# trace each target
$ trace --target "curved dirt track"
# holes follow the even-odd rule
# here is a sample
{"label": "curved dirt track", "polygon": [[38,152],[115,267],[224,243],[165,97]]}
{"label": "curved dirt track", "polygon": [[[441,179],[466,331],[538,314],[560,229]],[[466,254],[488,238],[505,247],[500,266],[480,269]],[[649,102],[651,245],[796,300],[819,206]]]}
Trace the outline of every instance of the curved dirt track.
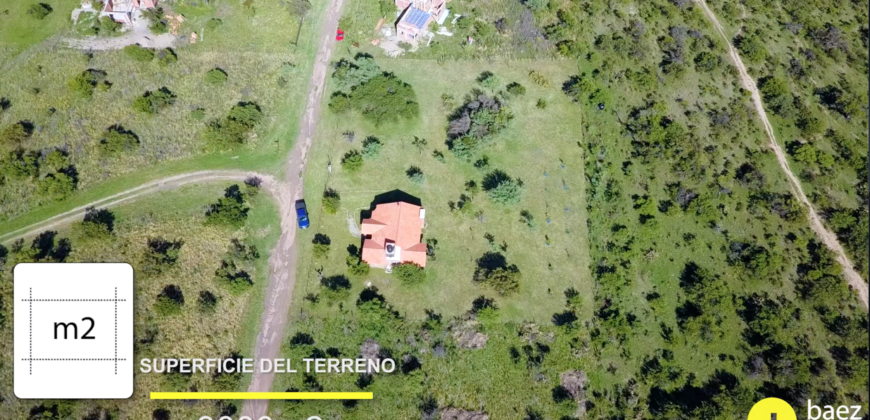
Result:
{"label": "curved dirt track", "polygon": [[[19,237],[27,236],[80,219],[88,207],[107,207],[130,201],[148,194],[195,183],[221,181],[241,181],[252,176],[258,177],[263,181],[261,187],[275,200],[279,210],[281,234],[269,260],[270,276],[265,299],[262,323],[254,350],[256,359],[276,358],[280,349],[287,323],[295,283],[296,259],[295,239],[296,229],[295,201],[302,198],[303,188],[302,178],[319,116],[329,62],[335,42],[333,38],[338,25],[343,0],[330,0],[318,37],[318,46],[307,96],[305,112],[302,116],[296,141],[287,161],[285,178],[282,182],[271,176],[248,171],[215,170],[187,173],[152,181],[60,214],[35,224],[13,231],[0,234],[0,243]],[[268,400],[245,400],[241,414],[257,420],[267,414]],[[271,391],[274,374],[254,372],[248,391],[257,392]]]}
{"label": "curved dirt track", "polygon": [[274,177],[254,172],[223,170],[216,170],[212,171],[202,171],[177,175],[152,181],[92,202],[57,215],[32,225],[12,231],[0,234],[0,243],[4,243],[16,238],[31,236],[43,231],[63,225],[82,218],[88,207],[110,207],[134,200],[144,195],[151,194],[156,192],[174,189],[189,184],[208,182],[231,181],[242,181],[251,177],[257,177],[263,180],[263,187],[274,196],[274,191],[269,190],[275,185]]}
{"label": "curved dirt track", "polygon": [[729,54],[738,71],[744,88],[751,93],[752,102],[759,116],[770,143],[770,147],[774,152],[781,168],[786,175],[796,196],[807,207],[810,227],[827,247],[834,252],[837,260],[843,268],[843,273],[850,287],[857,292],[866,309],[870,300],[868,296],[868,285],[856,270],[837,239],[836,235],[825,227],[818,214],[804,192],[800,183],[791,170],[785,154],[776,139],[773,128],[768,119],[756,83],[749,74],[741,58],[729,39],[717,18],[704,0],[695,0],[727,45]]}

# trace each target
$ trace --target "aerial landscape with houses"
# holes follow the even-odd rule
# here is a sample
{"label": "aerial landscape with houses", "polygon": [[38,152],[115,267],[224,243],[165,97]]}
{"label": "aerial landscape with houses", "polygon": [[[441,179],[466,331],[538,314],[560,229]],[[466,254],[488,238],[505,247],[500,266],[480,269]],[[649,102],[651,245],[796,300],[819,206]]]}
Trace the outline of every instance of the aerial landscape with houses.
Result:
{"label": "aerial landscape with houses", "polygon": [[[177,420],[190,418],[523,420],[744,418],[762,398],[779,398],[800,412],[809,400],[824,405],[859,405],[866,419],[868,400],[868,5],[858,2],[777,0],[773,2],[538,0],[21,0],[0,5],[0,289],[0,418]],[[15,397],[12,378],[12,267],[25,263],[128,262],[135,271],[134,358],[163,357],[290,360],[340,358],[395,361],[396,371],[346,374],[194,373],[135,374],[133,398],[120,400],[28,400]],[[288,399],[151,400],[153,392],[287,392]],[[364,392],[373,399],[297,400],[299,393]]]}

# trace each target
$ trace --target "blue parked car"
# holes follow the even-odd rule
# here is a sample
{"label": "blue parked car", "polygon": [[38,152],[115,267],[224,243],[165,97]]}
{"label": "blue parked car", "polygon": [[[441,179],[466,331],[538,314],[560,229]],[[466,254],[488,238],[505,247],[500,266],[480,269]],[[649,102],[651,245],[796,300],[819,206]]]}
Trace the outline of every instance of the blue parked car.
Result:
{"label": "blue parked car", "polygon": [[300,229],[307,229],[310,225],[308,217],[306,206],[303,200],[298,200],[295,205],[296,209],[298,225]]}

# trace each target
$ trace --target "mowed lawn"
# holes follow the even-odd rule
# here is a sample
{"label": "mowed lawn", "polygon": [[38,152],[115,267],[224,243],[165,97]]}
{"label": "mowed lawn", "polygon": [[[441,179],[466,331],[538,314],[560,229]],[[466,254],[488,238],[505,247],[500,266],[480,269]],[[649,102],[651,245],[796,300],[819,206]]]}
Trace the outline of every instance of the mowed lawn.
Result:
{"label": "mowed lawn", "polygon": [[[564,306],[564,289],[574,287],[591,303],[592,286],[588,256],[581,120],[575,105],[560,91],[561,83],[575,71],[568,62],[454,63],[376,58],[377,64],[414,87],[420,104],[421,117],[378,127],[353,114],[338,115],[326,109],[323,114],[305,178],[306,201],[311,212],[312,226],[297,237],[300,248],[298,279],[295,297],[297,311],[308,307],[302,297],[320,290],[316,270],[322,267],[324,276],[345,274],[348,245],[361,246],[361,241],[349,234],[348,215],[358,224],[361,210],[369,208],[376,195],[397,189],[420,199],[427,212],[423,237],[437,239],[436,257],[427,260],[427,281],[418,285],[404,285],[383,270],[373,269],[366,278],[351,278],[353,285],[351,295],[354,300],[366,282],[371,282],[405,317],[419,320],[427,308],[450,317],[470,310],[472,300],[481,295],[497,299],[503,321],[533,320],[546,322]],[[515,118],[481,154],[489,158],[489,166],[478,170],[471,162],[455,158],[445,145],[447,118],[473,89],[483,89],[475,80],[483,71],[492,71],[502,82],[500,90],[513,81],[525,86],[528,92],[507,102]],[[485,174],[497,168],[524,182],[521,202],[512,206],[493,204],[482,190],[474,196],[471,212],[452,211],[447,202],[458,202],[468,180],[480,185]],[[490,250],[503,253],[509,264],[516,264],[522,273],[520,293],[504,297],[472,281],[477,259]],[[383,144],[380,156],[366,160],[361,171],[354,174],[342,171],[340,163],[345,152],[360,148],[366,136],[376,136]],[[336,189],[341,195],[342,210],[336,215],[325,214],[320,207],[324,188]],[[327,259],[314,259],[310,243],[317,232],[328,235],[333,243]],[[423,170],[425,182],[417,185],[404,174],[413,165]],[[546,76],[552,85],[540,88],[528,76],[532,69]],[[520,211],[531,211],[537,226],[531,230],[521,220]],[[454,96],[453,107],[445,106],[442,93]],[[421,148],[412,143],[415,137],[427,140]],[[349,143],[343,133],[353,131],[355,140]],[[546,110],[537,108],[539,98],[547,102]],[[433,156],[435,150],[444,154],[443,162]],[[494,237],[492,247],[485,237],[487,233]],[[332,175],[326,170],[332,162]]]}
{"label": "mowed lawn", "polygon": [[[59,30],[67,29],[73,27],[70,19],[72,10],[78,6],[78,2],[66,0],[50,0],[32,1],[18,0],[16,1],[4,1],[0,6],[0,63],[2,63],[5,53],[13,53],[57,34]],[[31,6],[38,3],[47,4],[52,10],[45,18],[39,19],[27,13]]]}
{"label": "mowed lawn", "polygon": [[[133,398],[114,402],[91,401],[78,403],[79,417],[98,407],[120,409],[120,418],[148,420],[156,408],[167,408],[174,418],[197,418],[205,414],[213,415],[214,405],[209,401],[197,404],[149,401],[149,392],[184,390],[173,384],[171,375],[138,373],[138,360],[142,358],[182,357],[205,358],[229,356],[233,351],[250,358],[258,331],[265,289],[268,282],[268,258],[280,232],[277,210],[269,197],[263,193],[251,200],[248,222],[240,229],[204,224],[206,211],[210,203],[216,202],[228,185],[216,183],[188,187],[162,193],[112,209],[115,216],[114,234],[108,239],[87,239],[76,224],[60,229],[56,238],[70,238],[73,250],[66,262],[129,262],[135,268],[135,351],[136,369]],[[226,258],[232,238],[257,247],[261,257],[246,267],[255,285],[241,294],[234,294],[215,280],[215,271]],[[159,275],[147,275],[141,271],[141,259],[146,251],[148,239],[163,238],[172,241],[183,240],[178,261]],[[39,405],[40,401],[18,400],[12,396],[12,369],[6,369],[2,377],[4,400],[9,402],[0,411],[1,418],[25,418],[31,407]],[[157,315],[153,307],[158,294],[168,284],[177,285],[184,295],[184,304],[179,314],[168,316]],[[210,291],[219,298],[214,313],[203,313],[197,309],[200,291]],[[2,364],[11,366],[12,328],[4,328],[0,347],[3,352]],[[186,384],[202,390],[214,390],[211,375],[196,374]],[[241,391],[250,380],[243,377],[239,384]],[[11,280],[11,269],[7,269],[3,275]],[[26,238],[24,246],[28,246],[33,238]]]}

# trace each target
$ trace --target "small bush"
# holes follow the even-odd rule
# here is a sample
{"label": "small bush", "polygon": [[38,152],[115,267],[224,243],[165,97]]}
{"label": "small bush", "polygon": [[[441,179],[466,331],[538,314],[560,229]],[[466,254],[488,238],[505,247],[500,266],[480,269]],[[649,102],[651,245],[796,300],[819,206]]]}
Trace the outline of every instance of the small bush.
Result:
{"label": "small bush", "polygon": [[496,170],[486,175],[482,184],[484,189],[487,193],[492,201],[499,204],[508,205],[512,205],[519,202],[522,194],[522,187],[519,181],[513,179],[502,171]]}
{"label": "small bush", "polygon": [[290,347],[294,348],[301,346],[314,346],[315,342],[314,338],[309,334],[302,332],[297,332],[289,341]]}
{"label": "small bush", "polygon": [[159,51],[156,55],[159,64],[163,66],[167,66],[173,64],[178,61],[177,54],[171,48],[167,48]]}
{"label": "small bush", "polygon": [[103,133],[100,143],[102,150],[107,154],[115,154],[132,149],[138,146],[139,140],[137,136],[133,132],[126,130],[121,125],[113,125],[103,132]]}
{"label": "small bush", "polygon": [[363,145],[362,154],[364,158],[372,158],[377,157],[380,153],[382,145],[381,141],[377,137],[369,136],[363,141]]}
{"label": "small bush", "polygon": [[404,263],[393,266],[392,271],[395,276],[404,284],[418,284],[424,282],[426,278],[426,272],[423,267],[413,263]]}
{"label": "small bush", "polygon": [[198,310],[203,313],[211,313],[215,312],[217,304],[218,304],[219,298],[211,292],[206,290],[200,292],[198,300]]}
{"label": "small bush", "polygon": [[232,261],[223,260],[221,263],[221,267],[216,270],[215,275],[216,281],[229,289],[232,294],[240,294],[249,289],[253,286],[253,281],[251,277],[246,271],[238,269],[235,263]]}
{"label": "small bush", "polygon": [[350,281],[344,275],[337,275],[321,279],[321,295],[327,299],[334,301],[347,299],[351,285]]}
{"label": "small bush", "polygon": [[363,164],[363,157],[358,150],[354,149],[346,153],[342,159],[341,164],[342,168],[347,171],[353,173],[358,172],[362,168]]}
{"label": "small bush", "polygon": [[411,166],[407,171],[406,169],[406,175],[410,181],[418,185],[424,183],[425,179],[422,171],[419,167],[415,166]]}
{"label": "small bush", "polygon": [[157,300],[154,305],[155,312],[162,316],[169,316],[181,313],[185,301],[182,290],[177,285],[167,285],[157,297]]}
{"label": "small bush", "polygon": [[323,204],[324,211],[328,214],[336,214],[341,206],[341,199],[340,195],[336,190],[329,188],[324,191],[323,196]]}
{"label": "small bush", "polygon": [[107,74],[104,71],[92,69],[88,69],[70,80],[67,84],[68,88],[81,97],[90,98],[98,85],[107,90],[110,84],[106,79]]}
{"label": "small bush", "polygon": [[313,247],[313,253],[316,258],[322,258],[327,256],[329,252],[331,243],[331,240],[326,234],[316,233],[312,241]]}
{"label": "small bush", "polygon": [[224,119],[219,121],[213,121],[209,126],[204,135],[207,140],[214,143],[223,145],[244,144],[247,140],[256,125],[262,120],[263,116],[262,112],[256,103],[246,102],[240,102],[232,108]]}
{"label": "small bush", "polygon": [[357,264],[353,264],[348,266],[348,273],[354,276],[360,277],[364,277],[368,275],[370,271],[370,265],[364,261],[360,260]]}
{"label": "small bush", "polygon": [[202,108],[198,108],[190,112],[190,114],[191,118],[195,120],[200,121],[204,119],[206,115],[206,111]]}
{"label": "small bush", "polygon": [[148,275],[154,275],[159,274],[175,264],[180,257],[181,249],[184,242],[181,240],[170,241],[160,237],[156,238],[152,238],[147,241],[147,248],[142,260],[141,267],[141,271]]}
{"label": "small bush", "polygon": [[146,62],[150,61],[154,58],[155,54],[153,50],[146,48],[142,47],[137,44],[133,45],[130,45],[123,48],[124,53],[135,60],[141,62]]}
{"label": "small bush", "polygon": [[222,84],[226,82],[228,78],[228,74],[223,70],[219,68],[215,68],[206,72],[204,79],[206,83],[214,85],[218,85]]}
{"label": "small bush", "polygon": [[485,88],[493,91],[497,89],[501,84],[501,80],[491,72],[485,71],[479,76],[477,80],[479,84]]}
{"label": "small bush", "polygon": [[53,10],[51,6],[45,3],[35,3],[30,6],[27,11],[27,14],[39,20],[41,20],[48,16]]}
{"label": "small bush", "polygon": [[86,211],[82,224],[82,229],[88,237],[105,237],[113,232],[114,227],[115,215],[110,211],[106,209],[97,209],[93,207],[88,207]]}
{"label": "small bush", "polygon": [[148,91],[142,96],[135,99],[132,106],[134,110],[148,114],[154,114],[174,103],[176,98],[174,94],[166,88],[164,87],[154,91]]}
{"label": "small bush", "polygon": [[98,20],[98,34],[112,34],[116,33],[121,30],[122,24],[116,21],[109,16],[104,16]]}
{"label": "small bush", "polygon": [[33,134],[33,127],[31,123],[26,121],[20,121],[20,122],[4,127],[0,132],[0,143],[10,149],[20,147],[21,143],[28,139]]}
{"label": "small bush", "polygon": [[48,174],[37,183],[37,191],[40,196],[54,200],[61,200],[72,194],[76,187],[76,180],[72,177],[64,173],[59,172],[57,173]]}
{"label": "small bush", "polygon": [[512,84],[507,85],[506,90],[509,94],[516,96],[520,96],[525,94],[526,92],[526,88],[520,84],[516,82],[510,83]]}

